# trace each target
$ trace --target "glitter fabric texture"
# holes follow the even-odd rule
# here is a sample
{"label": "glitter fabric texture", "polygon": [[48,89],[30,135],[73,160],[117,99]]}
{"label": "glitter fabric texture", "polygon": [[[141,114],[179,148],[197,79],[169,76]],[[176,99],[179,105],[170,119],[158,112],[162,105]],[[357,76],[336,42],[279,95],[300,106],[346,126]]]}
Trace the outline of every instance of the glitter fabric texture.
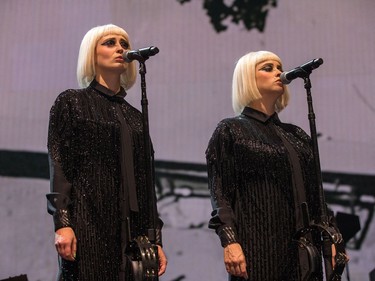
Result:
{"label": "glitter fabric texture", "polygon": [[[291,238],[296,230],[296,215],[293,188],[297,188],[294,184],[293,177],[297,176],[301,177],[304,186],[298,188],[304,188],[309,208],[311,219],[319,218],[318,186],[316,180],[310,137],[300,127],[280,122],[276,113],[269,117],[260,112],[250,108],[245,108],[242,114],[236,117],[224,119],[219,123],[210,140],[206,152],[209,181],[213,208],[212,217],[209,222],[209,227],[215,230],[219,237],[223,247],[231,243],[237,242],[241,244],[247,260],[249,279],[253,281],[299,280],[297,249]],[[291,144],[296,152],[302,175],[296,175],[287,150],[283,144],[280,133],[283,138]],[[230,281],[241,280],[246,280],[238,277],[230,276]]]}
{"label": "glitter fabric texture", "polygon": [[[99,84],[94,80],[87,89],[73,90],[67,90],[59,95],[51,109],[48,140],[48,149],[50,161],[51,193],[47,194],[49,213],[53,215],[55,230],[65,226],[72,227],[78,240],[77,247],[76,262],[71,262],[60,258],[59,263],[60,270],[57,280],[77,280],[98,281],[119,280],[119,276],[125,276],[119,272],[124,257],[122,248],[126,243],[126,235],[122,235],[121,217],[124,213],[129,214],[131,225],[131,233],[133,237],[147,233],[147,229],[152,225],[149,203],[156,193],[145,190],[144,146],[142,129],[142,114],[124,100],[125,93],[123,89],[116,95],[109,90]],[[139,212],[130,211],[129,202],[123,203],[123,191],[121,162],[123,162],[121,150],[121,127],[125,121],[131,131],[136,195]],[[158,234],[162,225],[161,221],[158,218]],[[161,235],[158,235],[156,243],[161,244]],[[118,109],[122,112],[120,117]]]}

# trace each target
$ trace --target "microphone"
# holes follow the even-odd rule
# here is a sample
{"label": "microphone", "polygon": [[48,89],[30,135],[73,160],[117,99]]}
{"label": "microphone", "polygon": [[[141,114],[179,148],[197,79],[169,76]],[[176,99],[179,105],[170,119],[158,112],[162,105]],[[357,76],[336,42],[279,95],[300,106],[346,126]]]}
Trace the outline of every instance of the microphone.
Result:
{"label": "microphone", "polygon": [[156,55],[159,51],[160,50],[156,47],[152,46],[144,48],[143,48],[136,50],[131,50],[124,53],[123,54],[122,56],[125,61],[129,63],[133,61],[134,60],[143,61],[147,60],[150,56],[152,56]]}
{"label": "microphone", "polygon": [[314,59],[302,65],[291,70],[286,72],[282,72],[280,76],[281,82],[284,84],[288,84],[293,80],[299,77],[300,78],[307,77],[307,75],[311,74],[312,70],[318,68],[322,63],[323,65],[323,59],[321,58],[317,58],[319,59]]}

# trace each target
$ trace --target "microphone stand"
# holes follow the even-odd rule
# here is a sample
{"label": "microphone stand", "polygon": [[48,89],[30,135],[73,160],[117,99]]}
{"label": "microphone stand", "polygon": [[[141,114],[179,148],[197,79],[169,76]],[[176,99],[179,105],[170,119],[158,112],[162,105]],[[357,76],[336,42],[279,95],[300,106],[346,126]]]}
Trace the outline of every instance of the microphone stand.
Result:
{"label": "microphone stand", "polygon": [[146,69],[145,61],[150,57],[146,55],[136,54],[136,60],[139,61],[139,73],[141,76],[141,89],[142,95],[141,99],[142,111],[143,133],[144,149],[145,149],[144,158],[146,181],[146,190],[151,196],[147,198],[148,204],[147,209],[150,210],[150,224],[146,234],[130,240],[129,255],[131,260],[132,270],[132,274],[135,281],[158,281],[159,260],[158,253],[158,248],[156,244],[157,209],[156,206],[156,196],[153,196],[155,191],[153,176],[154,176],[153,156],[151,152],[151,143],[149,131],[148,112],[148,103],[146,91],[146,83],[145,79]]}
{"label": "microphone stand", "polygon": [[[302,70],[304,72],[301,75],[304,81],[304,88],[306,88],[308,108],[308,116],[312,142],[312,148],[317,179],[317,183],[319,186],[320,219],[320,221],[316,223],[312,220],[309,227],[317,229],[321,234],[322,242],[322,249],[325,271],[326,280],[333,281],[340,281],[342,272],[343,272],[346,262],[345,248],[343,239],[341,233],[329,221],[322,182],[322,178],[318,146],[315,118],[315,114],[313,108],[311,92],[311,82],[309,76],[312,73]],[[332,263],[332,252],[331,247],[333,243],[336,247],[335,266]]]}
{"label": "microphone stand", "polygon": [[[148,105],[148,101],[146,91],[146,83],[145,78],[146,70],[146,66],[144,61],[139,61],[140,66],[139,71],[141,78],[141,88],[142,96],[141,100],[143,121],[143,130],[145,153],[145,158],[146,180],[146,185],[149,189],[149,194],[153,194],[155,190],[154,186],[153,175],[154,177],[153,168],[153,157],[151,151],[150,137],[149,130]],[[151,242],[155,244],[156,238],[156,219],[157,215],[156,204],[156,198],[152,195],[149,201],[149,209],[152,210],[151,228],[148,231],[148,236]]]}

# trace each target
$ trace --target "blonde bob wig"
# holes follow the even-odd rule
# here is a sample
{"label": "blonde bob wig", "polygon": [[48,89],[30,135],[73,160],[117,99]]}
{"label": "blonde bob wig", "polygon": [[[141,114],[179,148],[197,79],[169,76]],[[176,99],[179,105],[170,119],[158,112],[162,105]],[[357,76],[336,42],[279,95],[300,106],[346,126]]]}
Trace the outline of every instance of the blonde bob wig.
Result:
{"label": "blonde bob wig", "polygon": [[[233,75],[232,88],[232,105],[235,113],[239,114],[243,111],[244,107],[249,106],[252,102],[261,98],[261,95],[258,89],[255,76],[255,69],[258,64],[264,61],[269,60],[275,60],[281,64],[282,64],[280,58],[275,54],[271,52],[267,51],[258,51],[256,52],[251,52],[247,54],[240,58],[236,64]],[[280,96],[275,105],[275,111],[279,112],[287,106],[289,98],[289,92],[288,87],[284,84],[284,93]]]}
{"label": "blonde bob wig", "polygon": [[[82,40],[80,47],[78,58],[77,69],[77,78],[79,86],[83,88],[87,87],[94,79],[96,74],[95,71],[95,55],[97,42],[103,37],[111,34],[124,36],[129,44],[129,48],[131,48],[129,37],[125,30],[115,25],[111,24],[106,24],[108,25],[98,26],[93,28],[87,32]],[[122,87],[127,89],[131,88],[134,84],[136,79],[136,69],[135,60],[128,65],[127,69],[121,76],[120,82]]]}

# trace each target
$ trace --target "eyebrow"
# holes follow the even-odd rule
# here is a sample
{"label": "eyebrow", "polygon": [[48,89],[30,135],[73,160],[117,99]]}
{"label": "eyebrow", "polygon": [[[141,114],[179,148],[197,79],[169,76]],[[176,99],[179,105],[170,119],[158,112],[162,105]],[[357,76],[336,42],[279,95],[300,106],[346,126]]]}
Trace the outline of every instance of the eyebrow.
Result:
{"label": "eyebrow", "polygon": [[276,62],[262,62],[258,64],[258,67],[263,68],[261,67],[269,66],[282,67],[282,65],[280,63]]}
{"label": "eyebrow", "polygon": [[276,62],[270,61],[264,61],[258,64],[261,65],[281,65],[279,62],[275,61]]}
{"label": "eyebrow", "polygon": [[[104,41],[109,40],[113,40],[117,39],[116,36],[112,35],[107,35],[105,36],[103,36],[100,40]],[[120,35],[121,36],[119,40],[121,41],[122,40],[126,42],[128,42],[128,40],[124,37],[123,37]],[[106,37],[108,36],[112,36],[110,37]]]}

